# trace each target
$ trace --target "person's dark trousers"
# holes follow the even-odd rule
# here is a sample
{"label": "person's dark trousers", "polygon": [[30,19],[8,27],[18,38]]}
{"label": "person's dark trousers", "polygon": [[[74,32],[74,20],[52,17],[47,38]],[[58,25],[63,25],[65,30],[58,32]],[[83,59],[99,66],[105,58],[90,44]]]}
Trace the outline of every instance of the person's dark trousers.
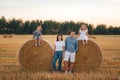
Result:
{"label": "person's dark trousers", "polygon": [[54,55],[54,57],[52,63],[53,70],[56,71],[56,64],[57,60],[59,60],[58,63],[58,71],[61,71],[62,61],[62,59],[63,51],[56,51]]}

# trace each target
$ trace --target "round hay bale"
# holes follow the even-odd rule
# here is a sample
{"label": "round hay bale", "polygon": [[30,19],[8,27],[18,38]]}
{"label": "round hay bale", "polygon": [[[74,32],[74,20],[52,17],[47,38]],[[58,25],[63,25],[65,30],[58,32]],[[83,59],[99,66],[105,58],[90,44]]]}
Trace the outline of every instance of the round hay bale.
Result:
{"label": "round hay bale", "polygon": [[97,70],[100,66],[102,62],[102,52],[99,46],[94,42],[90,40],[88,40],[88,44],[87,45],[83,45],[82,43],[83,42],[79,40],[78,42],[79,48],[76,54],[76,59],[75,66],[74,70],[78,72],[83,71],[93,71]]}
{"label": "round hay bale", "polygon": [[96,39],[96,37],[94,36],[91,37],[94,39]]}
{"label": "round hay bale", "polygon": [[13,38],[13,35],[11,34],[10,33],[9,38]]}
{"label": "round hay bale", "polygon": [[6,33],[5,35],[4,33],[3,38],[7,38],[8,37]]}
{"label": "round hay bale", "polygon": [[36,71],[47,71],[51,70],[51,66],[52,58],[53,49],[51,45],[46,41],[45,40],[41,40],[41,46],[37,47],[35,46],[34,41],[35,40],[29,40],[31,41],[27,41],[21,48],[19,52],[19,61],[23,68],[23,69],[27,70]]}

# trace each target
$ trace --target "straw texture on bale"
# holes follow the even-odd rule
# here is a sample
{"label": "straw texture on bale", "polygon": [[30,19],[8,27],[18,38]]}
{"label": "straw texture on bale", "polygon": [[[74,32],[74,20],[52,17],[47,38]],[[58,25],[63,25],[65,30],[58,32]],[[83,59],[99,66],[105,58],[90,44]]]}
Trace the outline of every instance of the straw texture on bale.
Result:
{"label": "straw texture on bale", "polygon": [[29,40],[31,41],[27,41],[21,48],[19,52],[19,61],[23,68],[24,69],[34,71],[47,71],[51,70],[51,66],[52,58],[53,49],[51,45],[46,41],[45,40],[41,40],[41,46],[37,47],[35,45],[34,40]]}
{"label": "straw texture on bale", "polygon": [[87,45],[83,45],[81,40],[78,41],[79,48],[76,54],[76,60],[74,68],[74,70],[78,72],[83,71],[93,71],[97,70],[100,66],[102,62],[102,52],[99,46],[94,42],[90,40],[88,40],[88,44]]}

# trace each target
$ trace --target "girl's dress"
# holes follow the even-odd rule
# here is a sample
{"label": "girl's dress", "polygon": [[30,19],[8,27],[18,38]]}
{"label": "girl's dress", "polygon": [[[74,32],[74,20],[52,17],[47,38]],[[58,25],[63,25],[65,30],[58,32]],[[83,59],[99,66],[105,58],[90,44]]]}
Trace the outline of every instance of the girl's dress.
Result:
{"label": "girl's dress", "polygon": [[88,31],[88,30],[83,31],[85,30],[79,30],[80,36],[79,34],[78,40],[88,40],[88,36],[86,35]]}

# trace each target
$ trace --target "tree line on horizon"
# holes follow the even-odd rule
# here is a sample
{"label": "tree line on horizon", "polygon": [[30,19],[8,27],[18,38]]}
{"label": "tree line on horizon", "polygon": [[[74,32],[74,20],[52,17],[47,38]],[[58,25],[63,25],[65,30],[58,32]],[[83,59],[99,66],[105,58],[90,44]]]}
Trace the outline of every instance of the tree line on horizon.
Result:
{"label": "tree line on horizon", "polygon": [[72,31],[75,31],[77,34],[79,31],[79,29],[82,24],[86,24],[88,28],[88,33],[92,35],[120,35],[120,26],[114,27],[116,26],[110,26],[106,27],[108,26],[104,24],[100,24],[95,27],[94,26],[93,24],[90,24],[82,22],[67,21],[63,22],[59,22],[51,20],[41,21],[43,20],[36,20],[28,21],[30,20],[24,21],[21,19],[14,19],[16,18],[9,19],[7,20],[3,15],[0,19],[0,34],[32,34],[33,32],[36,28],[36,27],[40,25],[40,27],[41,25],[43,30],[42,31],[43,34],[56,34],[60,33],[64,34],[68,34]]}

